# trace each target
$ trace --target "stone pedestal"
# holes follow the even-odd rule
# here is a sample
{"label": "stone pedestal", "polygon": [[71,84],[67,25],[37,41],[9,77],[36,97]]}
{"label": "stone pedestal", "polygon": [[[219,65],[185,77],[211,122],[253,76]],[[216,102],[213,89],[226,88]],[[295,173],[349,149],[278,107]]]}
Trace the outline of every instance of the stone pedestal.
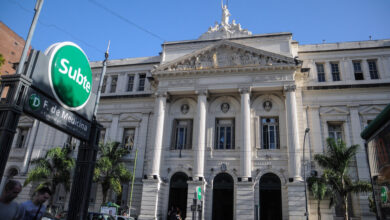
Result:
{"label": "stone pedestal", "polygon": [[143,182],[142,198],[141,205],[141,213],[138,219],[141,220],[156,220],[162,217],[158,215],[158,210],[160,187],[160,183],[158,179],[144,179]]}
{"label": "stone pedestal", "polygon": [[238,182],[236,186],[237,186],[236,193],[236,202],[235,206],[236,214],[235,212],[236,218],[234,219],[246,220],[250,220],[254,219],[254,191],[253,182]]}
{"label": "stone pedestal", "polygon": [[290,183],[287,185],[288,197],[288,219],[291,220],[304,220],[306,219],[305,212],[305,197],[304,190],[305,190],[303,182],[292,182],[294,183]]}

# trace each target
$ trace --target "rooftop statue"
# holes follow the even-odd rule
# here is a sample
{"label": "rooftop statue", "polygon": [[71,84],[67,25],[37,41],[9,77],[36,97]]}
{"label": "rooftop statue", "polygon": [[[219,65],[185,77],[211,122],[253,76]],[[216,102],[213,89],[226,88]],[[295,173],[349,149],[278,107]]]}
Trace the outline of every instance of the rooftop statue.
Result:
{"label": "rooftop statue", "polygon": [[246,29],[243,29],[240,24],[233,20],[231,25],[229,21],[231,15],[226,4],[225,6],[221,0],[221,6],[222,12],[221,23],[215,22],[214,26],[209,27],[208,31],[203,34],[199,37],[200,40],[217,39],[222,39],[238,37],[248,36],[252,35],[252,33]]}

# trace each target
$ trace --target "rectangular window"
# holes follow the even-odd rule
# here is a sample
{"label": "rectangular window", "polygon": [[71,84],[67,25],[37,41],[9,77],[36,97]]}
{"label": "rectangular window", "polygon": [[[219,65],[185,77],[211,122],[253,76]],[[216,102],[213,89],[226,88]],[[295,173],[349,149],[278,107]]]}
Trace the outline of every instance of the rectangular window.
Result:
{"label": "rectangular window", "polygon": [[340,81],[340,74],[339,67],[338,63],[331,63],[331,68],[333,81]]}
{"label": "rectangular window", "polygon": [[134,81],[134,75],[128,75],[128,78],[127,91],[133,91]]}
{"label": "rectangular window", "polygon": [[367,63],[368,61],[369,70],[371,79],[379,79],[378,71],[377,69],[376,60],[368,60]]}
{"label": "rectangular window", "polygon": [[122,143],[125,148],[129,150],[132,150],[134,146],[135,129],[133,128],[125,128],[123,134],[123,138]]}
{"label": "rectangular window", "polygon": [[363,72],[361,66],[361,61],[353,61],[353,65],[354,69],[355,80],[364,80]]}
{"label": "rectangular window", "polygon": [[27,135],[28,135],[28,131],[29,129],[24,127],[20,127],[19,130],[19,132],[15,147],[17,148],[21,148],[25,147],[26,143]]}
{"label": "rectangular window", "polygon": [[343,140],[342,124],[340,123],[328,123],[328,129],[329,137],[335,140],[335,141],[339,140]]}
{"label": "rectangular window", "polygon": [[139,74],[139,78],[138,91],[144,91],[145,89],[145,84],[146,74]]}
{"label": "rectangular window", "polygon": [[278,118],[276,117],[263,117],[265,118],[261,118],[261,122],[262,140],[262,149],[279,149],[279,135]]}
{"label": "rectangular window", "polygon": [[318,82],[325,82],[325,77],[324,64],[320,63],[316,63],[318,78]]}
{"label": "rectangular window", "polygon": [[110,93],[115,93],[116,91],[118,76],[112,76],[111,79],[111,84]]}
{"label": "rectangular window", "polygon": [[107,81],[107,76],[105,76],[103,80],[102,86],[101,89],[101,93],[105,93],[106,89]]}
{"label": "rectangular window", "polygon": [[191,149],[192,147],[192,124],[193,120],[191,119],[175,119],[173,123],[173,135],[171,149],[176,149],[174,150],[181,149]]}
{"label": "rectangular window", "polygon": [[235,149],[235,134],[234,123],[234,119],[217,119],[216,122],[216,140],[215,149]]}

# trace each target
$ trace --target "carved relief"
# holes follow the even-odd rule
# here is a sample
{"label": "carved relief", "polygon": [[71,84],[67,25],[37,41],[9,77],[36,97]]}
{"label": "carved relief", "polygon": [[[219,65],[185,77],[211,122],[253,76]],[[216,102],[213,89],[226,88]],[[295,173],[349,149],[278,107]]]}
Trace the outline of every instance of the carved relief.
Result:
{"label": "carved relief", "polygon": [[221,106],[221,110],[223,113],[227,113],[229,111],[230,107],[231,106],[227,103],[222,103]]}

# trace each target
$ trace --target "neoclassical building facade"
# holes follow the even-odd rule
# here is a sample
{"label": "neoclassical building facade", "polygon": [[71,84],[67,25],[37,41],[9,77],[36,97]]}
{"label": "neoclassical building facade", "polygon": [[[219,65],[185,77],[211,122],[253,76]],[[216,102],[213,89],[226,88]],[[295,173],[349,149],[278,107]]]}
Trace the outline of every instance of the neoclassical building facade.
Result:
{"label": "neoclassical building facade", "polygon": [[[196,188],[200,187],[202,191],[202,219],[305,219],[305,190],[303,178],[322,172],[313,159],[314,155],[326,152],[326,138],[341,138],[348,145],[359,144],[360,148],[351,166],[351,176],[356,179],[369,181],[369,173],[363,141],[359,135],[362,130],[390,101],[390,40],[379,40],[301,45],[293,39],[292,33],[253,34],[234,21],[229,22],[229,15],[223,9],[223,19],[196,40],[164,42],[159,56],[110,60],[104,80],[97,119],[103,126],[101,142],[118,141],[132,151],[122,159],[129,169],[133,170],[136,157],[135,181],[132,192],[130,183],[123,183],[123,191],[121,195],[110,194],[110,200],[124,206],[130,206],[131,214],[139,219],[166,219],[170,207],[178,207],[186,219],[192,219],[191,207]],[[25,178],[31,159],[42,155],[51,147],[78,141],[38,121],[22,117],[6,169],[7,178]],[[375,219],[368,206],[368,194],[352,194],[350,214],[357,219]],[[102,202],[100,186],[93,184],[89,209],[98,211]],[[327,202],[322,202],[321,210],[323,219],[336,219],[340,212],[337,207],[329,209]],[[317,201],[308,192],[309,219],[317,219]],[[56,204],[66,209],[67,196],[60,188],[55,197]],[[91,62],[93,73],[99,79],[103,62]],[[28,187],[23,192],[26,197],[30,192]],[[307,127],[311,130],[305,136]]]}

